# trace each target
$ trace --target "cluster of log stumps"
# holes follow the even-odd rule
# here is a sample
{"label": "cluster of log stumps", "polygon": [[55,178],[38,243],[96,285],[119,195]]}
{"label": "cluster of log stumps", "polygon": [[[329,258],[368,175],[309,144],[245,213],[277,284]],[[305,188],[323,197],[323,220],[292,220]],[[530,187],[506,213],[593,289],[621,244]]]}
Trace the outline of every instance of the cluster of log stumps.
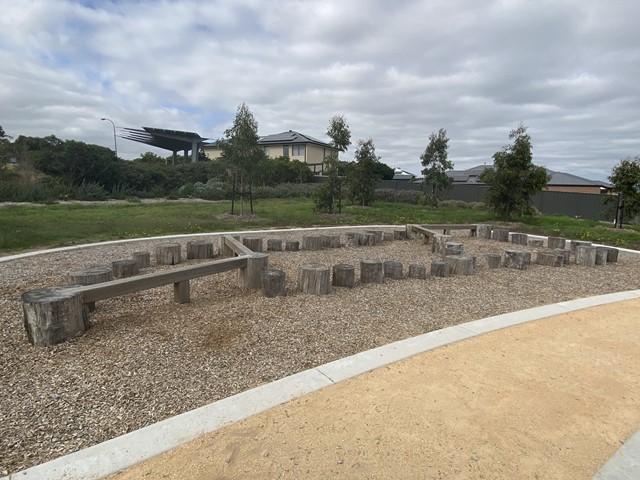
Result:
{"label": "cluster of log stumps", "polygon": [[[251,234],[240,241],[240,236],[220,235],[220,248],[217,252],[211,241],[189,241],[186,247],[186,260],[200,259],[211,260],[219,253],[221,259],[187,266],[176,266],[182,262],[182,249],[179,243],[167,242],[156,245],[154,252],[134,252],[131,259],[115,260],[108,266],[92,267],[69,273],[70,285],[40,289],[22,294],[24,322],[29,341],[36,345],[53,345],[83,333],[89,325],[89,313],[95,310],[95,301],[173,283],[175,302],[182,303],[190,302],[189,279],[237,269],[242,288],[260,289],[267,298],[286,296],[285,272],[268,266],[268,252],[295,252],[301,250],[314,251],[344,247],[372,246],[393,240],[424,238],[424,243],[431,243],[431,252],[439,254],[429,265],[413,263],[406,270],[401,262],[390,260],[361,260],[359,267],[359,284],[381,284],[387,279],[442,277],[474,274],[478,266],[479,258],[465,252],[463,242],[451,237],[451,231],[469,229],[469,235],[534,248],[535,264],[559,268],[571,263],[589,267],[602,266],[618,261],[618,249],[593,245],[589,242],[550,236],[546,240],[521,233],[510,233],[508,229],[484,224],[472,225],[411,225],[391,231],[379,229],[346,232],[344,244],[338,234],[305,234],[301,240],[265,239]],[[354,288],[356,284],[356,267],[345,263],[328,266],[308,262],[298,267],[297,291],[319,295],[329,294],[332,288]],[[523,270],[532,264],[532,252],[515,248],[499,253],[484,253],[484,265],[489,269],[504,267]],[[174,267],[150,273],[140,273],[151,265],[152,257],[157,265],[168,265]]]}

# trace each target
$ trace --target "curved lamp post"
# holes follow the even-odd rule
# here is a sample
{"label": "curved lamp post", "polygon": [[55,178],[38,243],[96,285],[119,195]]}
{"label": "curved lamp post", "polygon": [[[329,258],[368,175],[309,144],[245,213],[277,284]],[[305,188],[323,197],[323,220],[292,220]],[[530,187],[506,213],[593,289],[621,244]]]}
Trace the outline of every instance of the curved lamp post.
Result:
{"label": "curved lamp post", "polygon": [[114,145],[116,159],[118,157],[117,148],[116,132],[116,128],[114,123],[111,119],[102,117],[104,118],[99,119],[103,121],[109,121],[112,125],[113,129]]}

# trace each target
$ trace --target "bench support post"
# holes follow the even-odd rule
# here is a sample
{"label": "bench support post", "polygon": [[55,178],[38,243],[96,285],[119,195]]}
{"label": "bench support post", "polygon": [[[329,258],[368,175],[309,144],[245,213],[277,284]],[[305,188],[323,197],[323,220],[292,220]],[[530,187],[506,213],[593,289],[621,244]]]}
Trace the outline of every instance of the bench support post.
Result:
{"label": "bench support post", "polygon": [[189,280],[185,280],[178,282],[174,283],[174,298],[175,302],[182,304],[189,303],[190,301],[190,289]]}

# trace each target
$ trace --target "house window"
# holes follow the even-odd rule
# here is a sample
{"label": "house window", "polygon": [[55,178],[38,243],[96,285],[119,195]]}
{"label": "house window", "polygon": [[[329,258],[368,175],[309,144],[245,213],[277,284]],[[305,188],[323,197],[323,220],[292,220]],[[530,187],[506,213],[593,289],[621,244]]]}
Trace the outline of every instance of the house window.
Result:
{"label": "house window", "polygon": [[289,147],[290,146],[286,145],[284,146],[283,147],[283,156],[288,157],[289,155]]}
{"label": "house window", "polygon": [[304,156],[305,152],[305,145],[293,145],[292,148],[292,155],[295,156]]}
{"label": "house window", "polygon": [[270,147],[266,146],[262,148],[264,149],[263,150],[266,156],[269,156],[270,150],[269,152],[269,148]]}

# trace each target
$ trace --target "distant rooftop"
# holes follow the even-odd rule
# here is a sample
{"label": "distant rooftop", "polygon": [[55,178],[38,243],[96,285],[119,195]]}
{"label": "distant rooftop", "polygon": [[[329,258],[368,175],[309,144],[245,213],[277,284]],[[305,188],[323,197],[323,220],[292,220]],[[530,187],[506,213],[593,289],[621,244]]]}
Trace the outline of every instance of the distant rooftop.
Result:
{"label": "distant rooftop", "polygon": [[258,143],[263,146],[278,144],[305,144],[309,143],[328,148],[333,148],[329,143],[321,141],[310,136],[291,130],[287,132],[283,132],[266,136],[260,138]]}

